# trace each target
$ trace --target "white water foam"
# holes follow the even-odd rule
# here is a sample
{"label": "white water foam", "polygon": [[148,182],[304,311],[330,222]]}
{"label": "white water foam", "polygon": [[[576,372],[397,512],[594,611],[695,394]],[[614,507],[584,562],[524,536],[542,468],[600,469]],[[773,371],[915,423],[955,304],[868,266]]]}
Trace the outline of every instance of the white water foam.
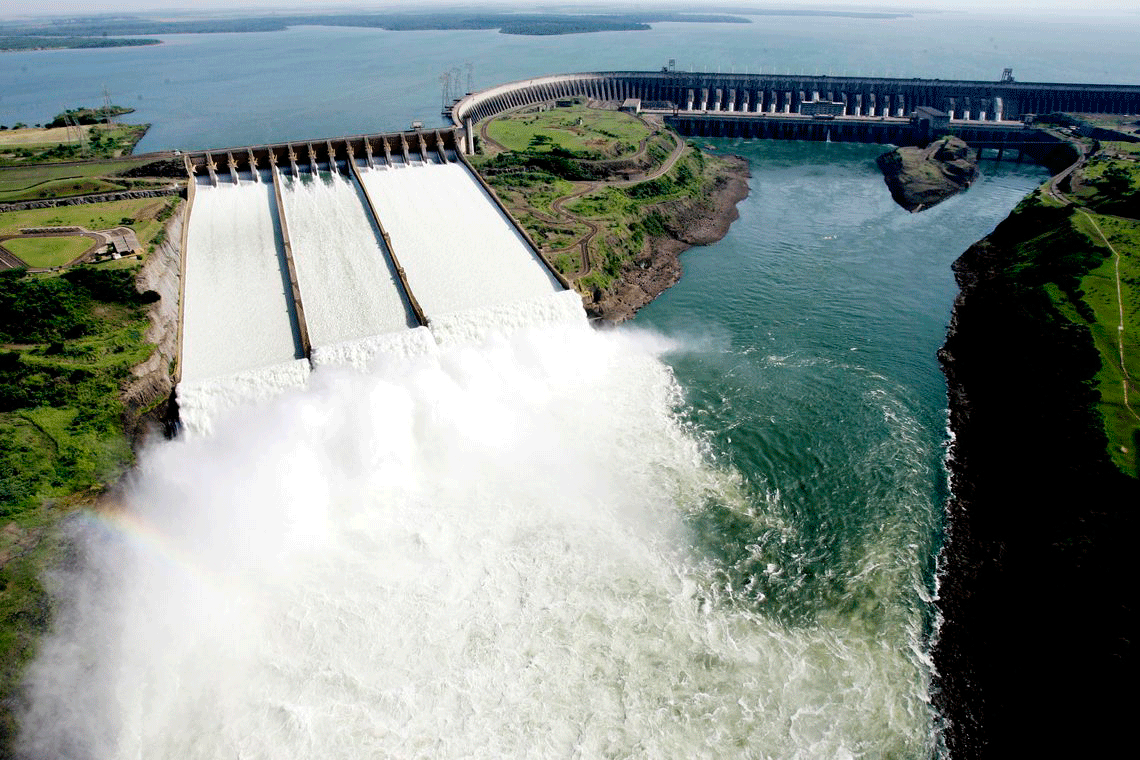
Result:
{"label": "white water foam", "polygon": [[317,369],[330,366],[349,366],[362,371],[370,370],[378,361],[395,361],[436,353],[436,343],[430,330],[424,326],[321,347],[313,349],[312,364]]}
{"label": "white water foam", "polygon": [[722,585],[719,562],[694,550],[686,524],[712,502],[761,522],[765,502],[748,503],[734,474],[711,465],[703,445],[678,420],[679,389],[656,353],[659,343],[629,331],[592,332],[581,320],[504,334],[377,366],[372,373],[315,372],[305,393],[287,394],[218,422],[213,436],[164,444],[144,453],[123,513],[92,518],[76,535],[84,545],[53,631],[32,667],[21,742],[29,757],[122,758],[523,758],[538,757],[785,758],[920,757],[927,753],[929,715],[909,651],[841,617],[796,628],[764,615],[764,607]]}
{"label": "white water foam", "polygon": [[194,436],[208,435],[212,433],[215,420],[223,419],[239,409],[260,404],[291,390],[301,389],[306,386],[310,372],[310,363],[302,359],[201,381],[182,382],[178,385],[176,393],[181,421],[186,432]]}
{"label": "white water foam", "polygon": [[458,313],[441,314],[431,320],[431,330],[437,342],[443,346],[480,342],[493,332],[510,332],[526,327],[563,324],[583,324],[586,318],[582,308],[581,296],[575,291],[565,290],[553,295],[547,295],[518,302],[485,307]]}
{"label": "white water foam", "polygon": [[392,242],[394,253],[406,271],[410,288],[430,321],[441,315],[531,299],[563,290],[516,229],[461,163],[361,170],[361,179]]}
{"label": "white water foam", "polygon": [[320,177],[304,182],[283,179],[283,201],[310,341],[314,349],[410,327],[415,324],[393,269],[388,265],[375,228],[355,182],[334,172],[327,181]]}
{"label": "white water foam", "polygon": [[197,187],[187,241],[182,358],[182,380],[192,382],[278,364],[300,357],[290,313],[292,297],[282,255],[278,248],[279,235],[272,184],[264,181]]}

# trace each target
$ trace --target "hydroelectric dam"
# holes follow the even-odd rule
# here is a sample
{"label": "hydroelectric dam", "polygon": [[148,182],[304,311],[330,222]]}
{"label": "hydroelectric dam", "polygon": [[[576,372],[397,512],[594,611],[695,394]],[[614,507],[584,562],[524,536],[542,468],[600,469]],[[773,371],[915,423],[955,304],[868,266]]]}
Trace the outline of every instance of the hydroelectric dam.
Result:
{"label": "hydroelectric dam", "polygon": [[312,365],[349,364],[363,368],[380,353],[403,355],[425,352],[451,332],[471,330],[476,311],[497,323],[496,309],[551,309],[547,301],[576,306],[577,298],[564,278],[549,266],[458,152],[454,130],[377,135],[186,154],[191,212],[184,248],[183,322],[178,376],[182,418],[200,418],[222,397],[243,396],[242,388],[277,389],[302,386]]}
{"label": "hydroelectric dam", "polygon": [[[185,155],[189,184],[190,223],[184,227],[180,346],[175,373],[182,413],[260,388],[304,386],[310,368],[323,364],[367,365],[382,353],[413,354],[472,328],[471,313],[496,314],[489,323],[525,321],[550,307],[539,305],[550,298],[573,312],[577,296],[464,158],[475,150],[477,123],[503,113],[579,97],[597,106],[653,114],[682,134],[698,136],[843,141],[905,145],[924,144],[939,134],[956,133],[978,150],[994,149],[1042,161],[1064,141],[1033,126],[1033,114],[1055,111],[1140,112],[1140,87],[899,79],[659,72],[598,72],[545,76],[496,86],[459,98],[443,110],[452,127],[193,152]],[[530,318],[513,311],[529,303]]]}

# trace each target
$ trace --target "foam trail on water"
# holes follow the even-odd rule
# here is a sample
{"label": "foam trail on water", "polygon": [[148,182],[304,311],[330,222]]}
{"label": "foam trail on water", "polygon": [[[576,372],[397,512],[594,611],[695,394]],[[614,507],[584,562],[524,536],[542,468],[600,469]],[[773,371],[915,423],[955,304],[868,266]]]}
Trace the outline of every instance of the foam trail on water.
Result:
{"label": "foam trail on water", "polygon": [[763,606],[726,587],[719,561],[695,548],[689,522],[712,506],[733,511],[761,531],[779,530],[763,499],[750,499],[733,472],[713,465],[703,442],[678,420],[679,388],[658,355],[663,342],[631,331],[592,331],[582,319],[509,333],[491,330],[481,342],[442,345],[436,352],[378,362],[371,373],[315,371],[306,392],[284,395],[216,422],[213,437],[179,440],[145,452],[123,514],[95,517],[75,528],[83,547],[54,631],[32,667],[22,745],[31,757],[128,758],[263,758],[744,757],[769,758],[920,757],[927,753],[929,717],[922,680],[909,650],[843,619],[793,626],[765,615]]}

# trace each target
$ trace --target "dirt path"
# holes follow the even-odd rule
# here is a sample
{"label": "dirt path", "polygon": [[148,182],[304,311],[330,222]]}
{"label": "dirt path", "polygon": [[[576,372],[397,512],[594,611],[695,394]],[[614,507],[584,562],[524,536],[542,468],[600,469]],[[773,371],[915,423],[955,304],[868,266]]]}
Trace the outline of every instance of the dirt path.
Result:
{"label": "dirt path", "polygon": [[1108,240],[1094,218],[1085,209],[1078,209],[1093,226],[1099,236],[1114,256],[1115,282],[1119,317],[1118,330],[1118,339],[1119,363],[1122,377],[1123,395],[1123,402],[1126,409],[1140,422],[1140,415],[1130,406],[1129,399],[1130,384],[1125,362],[1124,334],[1125,322],[1119,266],[1120,266],[1120,255]]}
{"label": "dirt path", "polygon": [[582,237],[562,248],[550,252],[554,254],[564,253],[577,245],[580,249],[580,260],[579,269],[573,274],[572,279],[582,276],[591,271],[589,249],[590,244],[601,228],[589,219],[565,210],[566,203],[606,187],[627,187],[658,178],[672,169],[683,154],[686,142],[680,135],[672,135],[675,143],[673,150],[661,166],[638,178],[618,181],[602,181],[588,182],[571,194],[560,197],[551,202],[551,209],[566,221],[580,223],[587,226],[588,232]]}

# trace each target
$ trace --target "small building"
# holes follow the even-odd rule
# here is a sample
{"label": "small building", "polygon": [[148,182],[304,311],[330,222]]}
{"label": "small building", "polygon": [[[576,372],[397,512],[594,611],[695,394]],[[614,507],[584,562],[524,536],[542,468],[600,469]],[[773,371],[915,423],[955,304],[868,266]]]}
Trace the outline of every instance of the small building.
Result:
{"label": "small building", "polygon": [[638,98],[629,98],[624,100],[619,109],[622,112],[637,114],[641,112],[641,100]]}
{"label": "small building", "polygon": [[563,98],[561,99],[557,99],[555,103],[556,107],[561,108],[568,108],[573,106],[577,103],[575,98]]}
{"label": "small building", "polygon": [[937,134],[944,132],[949,129],[949,117],[947,113],[928,106],[919,106],[914,112],[911,121],[921,139],[930,140]]}

